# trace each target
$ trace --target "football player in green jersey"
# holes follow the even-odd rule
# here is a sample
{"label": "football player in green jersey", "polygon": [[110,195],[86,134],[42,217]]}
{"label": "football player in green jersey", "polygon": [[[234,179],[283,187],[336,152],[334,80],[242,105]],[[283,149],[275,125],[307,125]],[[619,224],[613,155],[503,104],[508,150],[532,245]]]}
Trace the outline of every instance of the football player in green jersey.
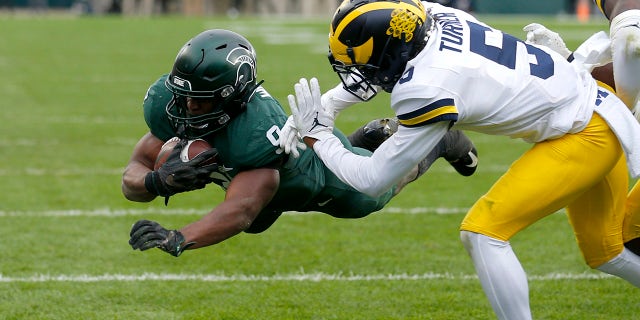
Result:
{"label": "football player in green jersey", "polygon": [[[343,183],[325,166],[311,149],[297,151],[296,144],[286,152],[280,147],[280,138],[285,127],[292,124],[279,102],[270,95],[256,78],[256,53],[248,40],[235,32],[217,29],[203,32],[186,43],[178,54],[170,74],[161,76],[148,90],[143,103],[145,120],[150,130],[137,143],[122,178],[122,192],[127,199],[140,202],[148,202],[159,196],[168,197],[178,193],[202,188],[213,181],[226,191],[225,199],[199,220],[177,230],[168,230],[155,221],[141,220],[135,223],[131,229],[129,242],[133,249],[145,250],[156,247],[177,257],[187,248],[192,249],[212,245],[242,232],[259,233],[269,228],[284,211],[316,211],[326,213],[337,218],[360,218],[381,209],[407,183],[416,179],[439,157],[445,157],[461,175],[472,175],[477,165],[477,152],[471,141],[460,131],[451,131],[440,144],[405,180],[379,196],[371,197],[359,192]],[[373,120],[348,138],[338,131],[334,131],[348,148],[359,154],[368,155],[372,151],[352,146],[351,142],[374,149],[398,128],[394,119]],[[154,163],[163,143],[175,136],[185,139],[203,138],[215,148],[185,163],[177,155],[185,143],[179,143],[163,166],[154,171]],[[203,165],[210,158],[215,158],[216,164]]]}

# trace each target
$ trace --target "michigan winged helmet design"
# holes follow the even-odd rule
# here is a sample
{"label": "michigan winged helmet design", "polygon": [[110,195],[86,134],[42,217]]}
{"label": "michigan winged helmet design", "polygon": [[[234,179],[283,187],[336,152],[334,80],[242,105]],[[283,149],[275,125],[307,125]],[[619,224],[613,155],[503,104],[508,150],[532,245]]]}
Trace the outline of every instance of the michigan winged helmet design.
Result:
{"label": "michigan winged helmet design", "polygon": [[[171,72],[165,83],[167,87],[174,95],[174,99],[167,107],[167,114],[174,128],[181,136],[192,139],[202,137],[224,128],[232,118],[243,112],[246,107],[246,103],[255,89],[259,85],[256,80],[256,53],[250,42],[242,36],[234,32],[220,29],[212,29],[201,33],[187,42],[181,49],[176,58]],[[214,108],[210,113],[196,116],[188,114],[187,99],[207,99],[213,102]]]}
{"label": "michigan winged helmet design", "polygon": [[432,20],[426,13],[424,7],[419,0],[345,0],[336,11],[331,22],[329,38],[329,60],[347,90],[361,99],[368,100],[375,95],[375,86],[379,86],[389,93],[402,74],[407,62],[414,57],[425,46],[427,33],[433,25]]}

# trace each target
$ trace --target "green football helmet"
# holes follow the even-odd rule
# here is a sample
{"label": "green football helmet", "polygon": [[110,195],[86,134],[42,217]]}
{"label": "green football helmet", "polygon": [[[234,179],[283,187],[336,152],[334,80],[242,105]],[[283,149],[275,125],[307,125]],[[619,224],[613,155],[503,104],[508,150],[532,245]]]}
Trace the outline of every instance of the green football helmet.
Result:
{"label": "green football helmet", "polygon": [[[229,121],[245,110],[247,101],[258,85],[256,78],[256,54],[254,48],[248,40],[235,32],[219,29],[212,29],[201,33],[187,42],[180,50],[175,60],[172,71],[165,81],[165,85],[174,94],[174,99],[167,107],[166,111],[174,129],[179,136],[191,139],[200,138],[222,129],[228,125]],[[214,108],[211,112],[201,115],[190,115],[187,108],[187,98],[208,99],[213,102]]]}

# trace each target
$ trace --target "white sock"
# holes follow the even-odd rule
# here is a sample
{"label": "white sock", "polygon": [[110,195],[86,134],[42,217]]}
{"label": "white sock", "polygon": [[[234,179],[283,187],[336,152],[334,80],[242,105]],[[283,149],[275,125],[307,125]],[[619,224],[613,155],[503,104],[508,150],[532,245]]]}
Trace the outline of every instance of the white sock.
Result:
{"label": "white sock", "polygon": [[598,270],[621,278],[629,282],[636,287],[640,287],[640,257],[634,254],[625,248],[620,254],[602,265],[596,268]]}
{"label": "white sock", "polygon": [[461,230],[461,239],[474,264],[476,271],[485,293],[499,319],[512,319],[524,320],[532,318],[529,305],[528,284],[526,275],[520,263],[508,242],[502,241],[479,234]]}

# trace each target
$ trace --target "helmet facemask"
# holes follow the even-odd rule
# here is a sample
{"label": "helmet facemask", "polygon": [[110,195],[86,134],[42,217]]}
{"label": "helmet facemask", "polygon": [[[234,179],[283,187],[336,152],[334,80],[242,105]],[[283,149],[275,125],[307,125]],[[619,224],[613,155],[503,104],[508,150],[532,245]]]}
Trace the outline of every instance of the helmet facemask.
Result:
{"label": "helmet facemask", "polygon": [[[201,138],[224,128],[231,119],[231,116],[225,112],[224,106],[233,103],[219,96],[207,97],[201,97],[174,92],[174,98],[167,106],[166,110],[170,121],[175,131],[180,136],[184,138],[193,139]],[[214,107],[210,112],[200,115],[189,115],[187,104],[187,99],[210,100]]]}
{"label": "helmet facemask", "polygon": [[374,97],[377,93],[377,90],[373,82],[369,80],[371,78],[378,68],[373,66],[361,65],[346,65],[338,61],[330,54],[329,59],[334,71],[337,73],[345,89],[346,90],[363,101],[367,101]]}

